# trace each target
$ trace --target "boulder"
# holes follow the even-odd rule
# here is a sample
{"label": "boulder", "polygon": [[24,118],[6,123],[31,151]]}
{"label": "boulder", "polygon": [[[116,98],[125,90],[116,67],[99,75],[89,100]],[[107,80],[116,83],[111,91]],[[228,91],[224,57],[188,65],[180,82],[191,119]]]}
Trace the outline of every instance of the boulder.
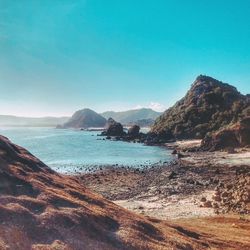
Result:
{"label": "boulder", "polygon": [[105,126],[106,129],[111,125],[115,124],[117,122],[112,118],[111,117],[109,118],[108,119]]}
{"label": "boulder", "polygon": [[202,141],[201,146],[202,149],[211,151],[228,149],[240,147],[244,147],[250,145],[250,117],[246,117],[239,122],[228,127],[220,130],[220,131],[207,135]]}
{"label": "boulder", "polygon": [[201,147],[206,150],[214,151],[229,148],[234,148],[239,146],[239,143],[233,131],[226,129],[212,135],[208,135],[202,140]]}
{"label": "boulder", "polygon": [[129,136],[134,137],[138,137],[139,136],[140,128],[138,125],[133,125],[133,126],[129,128],[128,133]]}
{"label": "boulder", "polygon": [[123,136],[127,133],[124,132],[122,124],[117,122],[112,122],[105,131],[102,132],[102,135],[108,136],[112,136],[119,137]]}

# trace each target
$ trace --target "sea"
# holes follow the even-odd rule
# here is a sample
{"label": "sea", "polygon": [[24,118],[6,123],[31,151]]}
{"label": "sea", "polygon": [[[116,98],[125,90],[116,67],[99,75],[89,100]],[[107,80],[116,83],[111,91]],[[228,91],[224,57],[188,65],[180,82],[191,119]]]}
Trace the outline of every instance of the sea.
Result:
{"label": "sea", "polygon": [[12,142],[25,148],[53,169],[61,173],[74,173],[85,172],[107,166],[115,166],[119,167],[123,166],[135,168],[143,168],[154,165],[165,164],[173,160],[173,156],[171,155],[171,151],[163,147],[155,146],[146,146],[140,143],[118,141],[102,140],[106,137],[97,136],[101,131],[85,131],[70,129],[64,129],[33,127],[2,127],[0,130],[0,134],[9,138]]}

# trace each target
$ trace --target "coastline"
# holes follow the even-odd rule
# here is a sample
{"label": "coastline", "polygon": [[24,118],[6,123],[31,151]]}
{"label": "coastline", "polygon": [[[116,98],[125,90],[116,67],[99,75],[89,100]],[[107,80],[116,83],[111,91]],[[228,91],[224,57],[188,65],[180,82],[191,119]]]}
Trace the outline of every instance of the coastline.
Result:
{"label": "coastline", "polygon": [[[1,237],[0,248],[7,249],[55,249],[153,249],[249,249],[250,244],[249,239],[250,219],[246,215],[243,219],[236,215],[225,215],[211,216],[205,214],[199,217],[188,217],[186,213],[174,215],[173,201],[169,206],[171,211],[162,210],[162,207],[138,207],[140,213],[134,209],[134,213],[115,204],[119,201],[117,195],[120,191],[124,192],[122,201],[132,201],[135,205],[135,199],[141,202],[140,198],[151,204],[158,204],[151,197],[159,198],[158,202],[174,195],[187,198],[191,195],[201,193],[208,188],[202,184],[201,178],[206,179],[203,169],[192,165],[184,165],[182,158],[166,167],[157,167],[151,168],[146,171],[121,169],[110,169],[89,175],[89,186],[102,187],[106,192],[106,196],[110,194],[110,189],[114,191],[113,203],[86,187],[87,185],[86,176],[65,176],[54,171],[25,149],[10,142],[7,138],[1,136],[1,165],[3,172],[1,176],[7,185],[1,197],[1,208],[2,222],[0,226]],[[215,173],[212,167],[207,175]],[[161,211],[165,220],[159,220]],[[151,188],[155,186],[159,187],[159,191]],[[182,208],[187,208],[187,204],[182,204]],[[220,170],[216,174],[225,174]],[[187,181],[187,175],[193,182]],[[237,186],[237,190],[241,191],[241,186]],[[167,219],[171,212],[172,218]],[[147,216],[151,210],[152,216]],[[175,211],[181,209],[175,207]]]}
{"label": "coastline", "polygon": [[201,143],[196,140],[189,140],[166,144],[166,148],[170,149],[174,149],[181,153],[181,158],[161,166],[154,166],[144,169],[133,169],[122,166],[104,168],[93,173],[82,174],[78,175],[79,179],[89,188],[109,199],[117,204],[122,206],[137,213],[161,219],[177,219],[207,217],[226,212],[224,208],[212,199],[216,194],[216,188],[224,183],[226,183],[235,178],[237,172],[242,166],[246,167],[248,174],[250,169],[250,148],[239,149],[236,153],[230,154],[226,152],[196,152],[195,148]]}

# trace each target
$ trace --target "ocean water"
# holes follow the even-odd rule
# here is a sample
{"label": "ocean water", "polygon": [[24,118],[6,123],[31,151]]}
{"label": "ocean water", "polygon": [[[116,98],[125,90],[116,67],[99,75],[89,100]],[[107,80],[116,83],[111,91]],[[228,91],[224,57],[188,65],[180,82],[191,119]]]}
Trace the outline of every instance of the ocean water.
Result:
{"label": "ocean water", "polygon": [[96,136],[99,132],[93,132],[74,130],[69,130],[50,128],[22,128],[0,128],[0,134],[6,136],[13,142],[25,148],[53,169],[59,172],[64,173],[84,172],[90,167],[94,167],[108,165],[139,167],[148,166],[154,164],[161,164],[172,160],[171,152],[163,147],[151,146],[146,146],[142,144],[117,141],[102,140],[103,137]]}

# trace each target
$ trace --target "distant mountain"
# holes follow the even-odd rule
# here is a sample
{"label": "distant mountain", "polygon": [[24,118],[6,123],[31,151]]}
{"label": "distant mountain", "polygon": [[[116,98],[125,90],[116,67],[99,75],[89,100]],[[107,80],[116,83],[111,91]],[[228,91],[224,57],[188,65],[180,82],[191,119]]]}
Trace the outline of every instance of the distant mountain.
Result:
{"label": "distant mountain", "polygon": [[142,109],[138,109],[125,111],[118,112],[110,111],[108,111],[100,114],[107,119],[110,117],[111,117],[118,122],[122,123],[124,125],[133,124],[140,120],[150,120],[148,119],[154,120],[162,114],[151,109],[143,108]]}
{"label": "distant mountain", "polygon": [[70,117],[44,117],[38,118],[26,117],[22,117],[6,115],[0,115],[0,126],[13,126],[36,127],[54,127],[58,124],[61,124],[66,122],[69,118]]}
{"label": "distant mountain", "polygon": [[58,128],[88,128],[92,127],[94,128],[101,127],[105,127],[107,120],[99,114],[94,111],[90,109],[81,109],[83,110],[76,111],[69,120],[69,121],[63,124],[64,125],[59,125]]}
{"label": "distant mountain", "polygon": [[250,116],[250,100],[249,95],[243,95],[237,91],[235,87],[217,80],[211,77],[200,75],[195,81],[186,95],[186,96],[179,101],[172,107],[165,111],[156,121],[152,128],[151,132],[159,135],[163,138],[169,139],[172,138],[180,139],[195,138],[203,138],[209,132],[214,132],[228,125],[237,123],[237,122],[246,117]]}
{"label": "distant mountain", "polygon": [[137,125],[141,127],[150,127],[154,124],[155,120],[150,118],[148,119],[141,119],[134,122],[129,123],[126,125]]}

